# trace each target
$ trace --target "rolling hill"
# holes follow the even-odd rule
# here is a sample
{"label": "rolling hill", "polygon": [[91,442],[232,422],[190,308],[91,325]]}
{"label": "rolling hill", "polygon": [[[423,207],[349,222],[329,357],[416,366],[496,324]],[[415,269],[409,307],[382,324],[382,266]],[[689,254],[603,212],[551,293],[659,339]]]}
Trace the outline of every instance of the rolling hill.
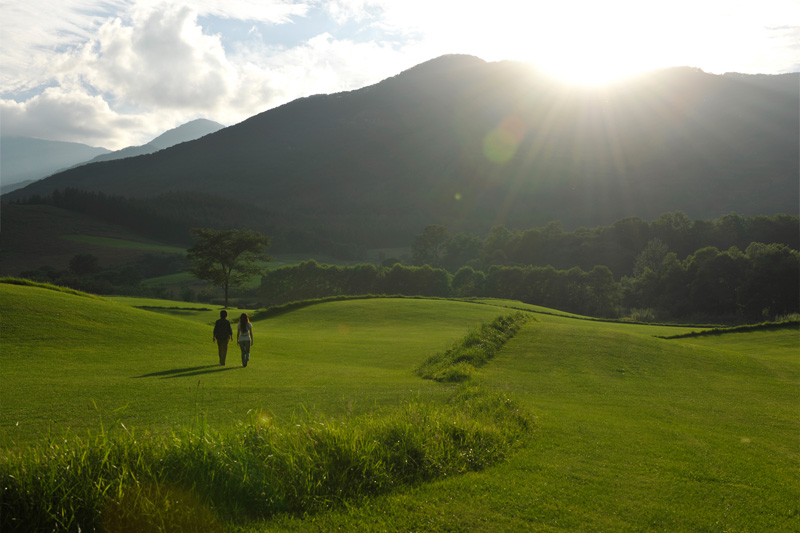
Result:
{"label": "rolling hill", "polygon": [[604,88],[569,87],[521,64],[510,62],[488,63],[472,56],[445,56],[420,65],[377,84],[354,91],[299,99],[197,140],[137,158],[86,165],[56,175],[4,196],[6,201],[71,187],[134,197],[153,197],[169,192],[192,192],[242,199],[280,218],[285,226],[314,231],[326,237],[367,246],[405,244],[427,224],[438,223],[458,231],[485,232],[496,223],[525,229],[559,219],[568,227],[607,224],[630,215],[652,220],[667,211],[681,210],[694,218],[711,218],[733,211],[743,214],[797,213],[800,188],[796,175],[800,140],[800,73],[772,76],[730,74],[714,75],[686,67],[656,71]]}
{"label": "rolling hill", "polygon": [[[256,322],[256,350],[250,366],[219,366],[209,337],[215,310],[164,308],[155,313],[110,300],[36,287],[3,284],[0,303],[3,372],[0,376],[0,476],[7,488],[2,503],[8,531],[23,530],[11,517],[42,507],[45,524],[87,511],[108,513],[105,501],[149,485],[175,497],[144,509],[149,515],[164,508],[171,515],[187,501],[200,516],[212,516],[238,531],[653,531],[797,531],[798,522],[797,433],[796,401],[800,372],[797,356],[797,326],[671,339],[655,337],[692,329],[581,320],[515,302],[493,301],[491,306],[462,301],[386,299],[321,303]],[[272,486],[251,481],[282,452],[304,465],[303,448],[270,447],[258,429],[277,435],[297,434],[315,450],[324,448],[327,429],[357,427],[364,419],[373,425],[408,400],[433,408],[451,402],[454,391],[477,401],[476,389],[497,392],[511,409],[524,409],[535,416],[526,438],[497,465],[402,486],[378,495],[365,491],[348,500],[321,482],[319,492],[328,504],[317,512],[266,507],[270,512],[248,514],[242,502],[263,501]],[[503,305],[526,308],[534,315],[488,364],[476,371],[469,389],[423,380],[413,374],[413,367],[467,333],[468,327],[504,312]],[[391,442],[407,443],[428,425],[441,434],[466,435],[455,420],[426,419],[393,433]],[[370,469],[357,470],[342,444],[330,464],[308,461],[320,471],[370,479]],[[75,496],[80,489],[111,482],[114,488],[99,501]],[[427,454],[427,448],[408,445],[399,456],[411,463]],[[218,511],[224,492],[240,504],[230,518]],[[136,467],[149,461],[156,465],[145,477]],[[45,499],[26,496],[26,487],[47,495]],[[355,440],[357,449],[369,448],[373,439]],[[178,486],[168,473],[186,472]]]}

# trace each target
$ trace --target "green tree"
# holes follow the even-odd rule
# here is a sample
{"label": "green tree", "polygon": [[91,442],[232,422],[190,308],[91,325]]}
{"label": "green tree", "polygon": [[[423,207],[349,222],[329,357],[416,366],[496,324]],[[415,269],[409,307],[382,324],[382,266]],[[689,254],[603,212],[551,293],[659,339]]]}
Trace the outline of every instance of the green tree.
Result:
{"label": "green tree", "polygon": [[457,271],[453,278],[451,283],[454,294],[458,297],[465,297],[478,296],[482,294],[486,278],[485,274],[480,271],[475,271],[471,266],[464,266]]}
{"label": "green tree", "polygon": [[800,252],[782,244],[751,243],[744,252],[750,264],[749,271],[742,292],[744,307],[750,316],[773,316],[800,311]]}
{"label": "green tree", "polygon": [[668,247],[660,239],[656,238],[649,241],[642,251],[638,255],[635,259],[634,264],[633,273],[635,277],[640,277],[644,272],[646,268],[650,268],[654,272],[659,273],[663,261],[669,251]]}
{"label": "green tree", "polygon": [[435,268],[440,268],[445,256],[447,243],[450,239],[450,235],[446,227],[439,225],[429,225],[424,229],[422,234],[416,236],[411,246],[412,256],[412,261],[415,265],[420,266],[427,264]]}
{"label": "green tree", "polygon": [[266,251],[270,243],[270,238],[252,230],[218,230],[197,228],[192,230],[196,242],[187,252],[187,256],[193,264],[191,271],[195,277],[223,288],[225,308],[228,304],[230,287],[242,286],[254,276],[262,273],[263,269],[259,263],[269,261]]}

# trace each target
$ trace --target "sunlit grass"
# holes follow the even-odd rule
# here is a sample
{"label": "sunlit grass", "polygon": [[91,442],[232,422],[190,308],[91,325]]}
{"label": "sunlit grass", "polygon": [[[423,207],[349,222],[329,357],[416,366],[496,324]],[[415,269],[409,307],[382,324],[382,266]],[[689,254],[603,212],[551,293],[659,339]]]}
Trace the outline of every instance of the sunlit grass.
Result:
{"label": "sunlit grass", "polygon": [[[441,300],[376,299],[320,303],[255,322],[256,346],[250,367],[218,367],[209,322],[219,309],[143,311],[126,305],[144,301],[84,298],[50,289],[1,285],[0,425],[4,457],[21,454],[27,471],[40,472],[25,490],[53,491],[67,471],[78,488],[59,501],[91,500],[88,463],[123,471],[101,476],[107,494],[117,494],[107,516],[156,521],[173,520],[187,531],[198,517],[209,531],[218,526],[228,531],[797,531],[800,527],[800,422],[796,416],[800,376],[800,332],[796,327],[674,339],[657,338],[700,328],[588,321],[510,302],[492,301],[493,305]],[[470,386],[452,401],[457,386],[419,379],[412,370],[509,309],[523,307],[534,315],[484,366],[470,372]],[[411,475],[389,489],[388,469],[398,473],[421,446],[458,460],[473,457],[480,468],[463,467]],[[271,445],[292,468],[276,478],[262,452]],[[99,454],[78,453],[70,438],[76,433]],[[103,441],[129,443],[129,431],[142,446],[107,448]],[[240,445],[253,435],[268,445],[255,451]],[[211,477],[222,487],[218,493],[197,488]],[[500,452],[489,461],[469,454],[476,449]],[[286,488],[300,486],[306,495],[277,496]],[[439,439],[449,435],[468,447],[452,447]],[[170,514],[163,511],[170,501],[182,502]],[[148,463],[145,456],[169,461]],[[189,470],[169,470],[180,463]]]}
{"label": "sunlit grass", "polygon": [[710,337],[668,340],[655,338],[659,327],[589,322],[537,314],[476,377],[484,386],[515,394],[535,417],[536,437],[506,462],[485,471],[447,479],[376,498],[363,505],[303,519],[283,516],[242,530],[248,532],[327,530],[370,531],[787,531],[796,531],[800,525],[800,483],[795,470],[800,458],[800,421],[796,418],[800,373],[797,351],[800,335],[797,330],[753,332]]}
{"label": "sunlit grass", "polygon": [[[0,445],[25,444],[48,432],[83,434],[96,426],[98,413],[91,406],[94,400],[103,415],[121,408],[121,423],[162,433],[180,425],[191,426],[202,413],[213,427],[227,427],[245,419],[252,410],[263,410],[283,419],[306,408],[319,409],[333,416],[367,412],[376,406],[394,405],[407,398],[443,398],[449,390],[415,377],[413,368],[466,333],[470,327],[498,316],[503,310],[488,306],[445,301],[392,299],[351,301],[318,305],[254,323],[255,341],[250,365],[245,369],[238,362],[238,346],[230,345],[227,366],[219,367],[216,347],[212,342],[212,325],[220,310],[167,309],[141,310],[128,305],[164,307],[164,300],[79,298],[57,291],[3,284],[0,293],[0,340],[2,344],[0,384]],[[173,307],[194,307],[199,304],[165,302]],[[239,310],[230,310],[232,321],[238,317]]]}
{"label": "sunlit grass", "polygon": [[5,530],[131,530],[222,531],[224,523],[240,524],[278,514],[304,516],[435,479],[483,469],[503,459],[529,435],[530,422],[510,398],[465,388],[448,404],[413,402],[390,410],[342,421],[308,415],[291,423],[275,424],[271,417],[256,412],[249,424],[219,433],[202,426],[193,431],[180,429],[167,438],[129,432],[111,439],[103,432],[84,439],[53,439],[22,452],[5,455],[0,461],[0,483],[4,488],[1,520]]}

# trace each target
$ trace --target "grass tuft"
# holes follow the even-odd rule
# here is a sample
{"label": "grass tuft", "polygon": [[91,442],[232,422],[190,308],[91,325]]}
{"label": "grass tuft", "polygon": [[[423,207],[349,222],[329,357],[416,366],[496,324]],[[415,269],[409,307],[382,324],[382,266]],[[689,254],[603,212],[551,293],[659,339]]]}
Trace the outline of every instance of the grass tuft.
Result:
{"label": "grass tuft", "polygon": [[475,369],[486,364],[499,350],[521,327],[529,318],[528,314],[518,312],[513,314],[498,317],[490,323],[473,330],[444,353],[434,355],[417,368],[416,373],[421,377],[441,382],[463,382],[469,380],[473,374]]}
{"label": "grass tuft", "polygon": [[0,504],[0,528],[4,531],[42,530],[187,531],[222,531],[222,524],[268,517],[280,513],[303,514],[316,512],[425,481],[481,469],[501,461],[530,434],[530,419],[507,395],[473,387],[463,387],[447,405],[410,402],[396,410],[343,422],[311,417],[280,426],[274,425],[269,417],[258,415],[251,423],[220,434],[202,427],[194,431],[185,429],[169,437],[138,437],[128,432],[112,439],[103,432],[86,440],[51,440],[45,445],[4,456],[0,464],[0,484],[3,488]]}

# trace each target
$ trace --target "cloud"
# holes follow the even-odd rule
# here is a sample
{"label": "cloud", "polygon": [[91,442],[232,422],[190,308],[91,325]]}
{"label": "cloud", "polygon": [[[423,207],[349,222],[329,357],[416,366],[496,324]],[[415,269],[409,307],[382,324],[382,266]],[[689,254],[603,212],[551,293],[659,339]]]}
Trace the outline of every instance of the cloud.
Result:
{"label": "cloud", "polygon": [[[154,9],[155,3],[140,3],[119,16],[94,20],[95,27],[81,42],[47,58],[48,83],[56,85],[20,102],[9,99],[0,102],[3,134],[76,141],[116,148],[146,142],[163,131],[194,118],[205,117],[227,124],[238,122],[259,112],[302,96],[353,89],[376,82],[414,64],[395,43],[336,39],[329,33],[321,33],[296,46],[288,48],[266,45],[258,31],[250,32],[247,39],[225,48],[219,35],[206,34],[198,22],[199,16],[234,16],[247,2],[232,2],[220,10],[198,3],[191,7],[176,5],[168,9]],[[295,15],[304,13],[308,5],[280,4],[281,9],[251,14],[271,23],[280,23]]]}
{"label": "cloud", "polygon": [[197,12],[187,6],[173,10],[152,12],[128,26],[119,17],[105,23],[97,31],[97,37],[74,51],[59,58],[54,70],[61,73],[60,82],[68,86],[84,83],[126,105],[175,109],[213,109],[217,101],[228,94],[236,76],[235,69],[228,61],[218,36],[205,35],[197,24]]}
{"label": "cloud", "polygon": [[89,39],[95,27],[104,20],[129,4],[129,0],[107,0],[100,2],[89,0],[64,0],[57,2],[46,0],[0,0],[0,28],[5,46],[0,57],[0,89],[6,93],[29,89],[47,81],[50,76],[48,71],[49,59],[67,47],[75,46]]}
{"label": "cloud", "polygon": [[[113,148],[142,143],[178,124],[203,116],[228,125],[275,106],[306,95],[354,89],[369,85],[443,53],[471,53],[489,61],[512,59],[536,61],[551,55],[554,62],[586,65],[591,57],[627,57],[642,65],[690,64],[716,73],[727,70],[779,72],[796,69],[800,4],[787,0],[748,2],[677,0],[669,4],[644,4],[630,0],[613,0],[600,4],[583,0],[541,1],[495,0],[489,4],[446,0],[194,0],[0,0],[0,29],[9,45],[0,55],[0,105],[2,133],[78,141]],[[713,63],[723,51],[729,51],[724,63]]]}
{"label": "cloud", "polygon": [[118,129],[133,135],[145,128],[148,116],[125,116],[113,111],[102,97],[89,95],[75,91],[69,92],[57,87],[52,87],[22,103],[11,100],[0,100],[0,115],[2,115],[3,133],[16,136],[27,136],[52,140],[60,140],[107,146],[108,141],[113,141],[113,132]]}
{"label": "cloud", "polygon": [[224,18],[255,21],[274,24],[282,24],[291,22],[295,17],[305,17],[312,6],[309,2],[246,0],[227,0],[223,2],[216,0],[197,0],[190,5],[202,16],[215,16]]}

